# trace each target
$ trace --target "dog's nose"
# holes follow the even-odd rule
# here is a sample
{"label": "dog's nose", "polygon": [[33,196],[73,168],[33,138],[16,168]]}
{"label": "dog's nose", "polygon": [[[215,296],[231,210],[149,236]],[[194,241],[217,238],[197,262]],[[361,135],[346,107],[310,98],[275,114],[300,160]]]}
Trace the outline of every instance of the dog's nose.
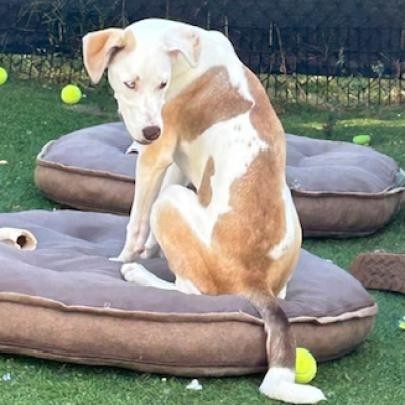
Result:
{"label": "dog's nose", "polygon": [[159,137],[161,133],[161,129],[157,126],[149,126],[147,127],[146,127],[142,130],[144,138],[149,141],[151,141],[155,140]]}

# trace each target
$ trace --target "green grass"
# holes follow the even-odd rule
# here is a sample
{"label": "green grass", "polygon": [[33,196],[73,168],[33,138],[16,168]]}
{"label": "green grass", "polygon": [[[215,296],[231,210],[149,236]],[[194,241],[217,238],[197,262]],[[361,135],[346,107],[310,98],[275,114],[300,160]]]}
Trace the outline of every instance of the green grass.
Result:
{"label": "green grass", "polygon": [[[235,405],[273,403],[259,395],[257,388],[262,376],[214,379],[200,379],[204,387],[202,392],[190,392],[184,388],[190,379],[167,377],[167,381],[162,381],[162,377],[113,368],[80,366],[7,355],[1,355],[0,359],[0,404],[177,404],[218,403]],[[116,119],[115,108],[112,98],[105,89],[88,91],[86,99],[77,107],[66,107],[59,102],[58,88],[25,81],[10,81],[0,88],[0,160],[7,160],[8,164],[0,165],[0,211],[5,212],[39,208],[49,209],[58,205],[45,199],[33,185],[33,172],[35,156],[47,141],[72,130]],[[405,374],[405,332],[398,330],[397,322],[405,313],[405,298],[397,294],[373,292],[380,310],[374,330],[364,344],[352,354],[339,360],[320,365],[315,384],[324,390],[331,404],[403,404],[405,393],[403,381]],[[350,141],[353,135],[360,133],[372,134],[374,148],[392,156],[405,168],[405,113],[402,106],[367,109],[340,109],[333,113],[337,121],[330,139]],[[393,222],[375,235],[365,238],[342,240],[305,240],[304,247],[321,256],[331,259],[346,269],[359,252],[383,248],[392,251],[405,251],[405,213],[403,209]],[[314,137],[325,137],[322,128],[330,115],[330,110],[299,105],[285,106],[279,104],[278,109],[287,131]],[[11,373],[11,380],[4,382],[1,378],[6,373]]]}

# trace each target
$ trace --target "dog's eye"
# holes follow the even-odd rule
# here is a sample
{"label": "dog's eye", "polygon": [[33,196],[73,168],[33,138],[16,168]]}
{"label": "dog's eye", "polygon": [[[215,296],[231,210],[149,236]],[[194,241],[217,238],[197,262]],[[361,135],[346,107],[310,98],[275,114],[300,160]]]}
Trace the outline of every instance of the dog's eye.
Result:
{"label": "dog's eye", "polygon": [[167,85],[167,82],[165,81],[163,81],[159,84],[158,89],[160,90],[164,89]]}
{"label": "dog's eye", "polygon": [[135,89],[136,87],[136,81],[127,81],[123,83],[125,84],[125,86],[130,89]]}

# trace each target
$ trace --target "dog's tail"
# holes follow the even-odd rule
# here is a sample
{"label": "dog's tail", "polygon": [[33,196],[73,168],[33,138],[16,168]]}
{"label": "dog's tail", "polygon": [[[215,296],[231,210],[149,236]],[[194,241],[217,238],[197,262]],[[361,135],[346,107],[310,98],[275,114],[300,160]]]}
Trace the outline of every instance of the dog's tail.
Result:
{"label": "dog's tail", "polygon": [[248,298],[255,306],[259,312],[263,320],[266,333],[266,351],[269,368],[260,387],[260,392],[273,399],[279,400],[296,404],[308,404],[315,403],[327,399],[319,389],[309,385],[304,385],[295,383],[295,362],[296,348],[295,339],[290,326],[288,319],[279,304],[277,298],[269,294],[260,293],[260,294],[255,293]]}

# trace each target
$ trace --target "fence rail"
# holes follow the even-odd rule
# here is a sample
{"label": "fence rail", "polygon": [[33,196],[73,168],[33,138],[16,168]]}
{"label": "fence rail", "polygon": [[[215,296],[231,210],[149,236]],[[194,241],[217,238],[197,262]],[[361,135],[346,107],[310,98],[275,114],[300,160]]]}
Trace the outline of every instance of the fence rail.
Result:
{"label": "fence rail", "polygon": [[150,16],[178,19],[224,32],[233,43],[240,57],[260,78],[271,97],[289,101],[314,103],[367,104],[405,103],[405,29],[401,15],[405,15],[405,0],[393,0],[382,2],[378,0],[343,0],[332,2],[286,0],[268,1],[261,0],[205,1],[165,0],[128,2],[124,0],[16,0],[12,2],[0,0],[0,64],[22,78],[35,78],[58,82],[72,81],[87,85],[88,81],[81,62],[81,37],[88,31],[107,26],[124,26],[130,21]]}

